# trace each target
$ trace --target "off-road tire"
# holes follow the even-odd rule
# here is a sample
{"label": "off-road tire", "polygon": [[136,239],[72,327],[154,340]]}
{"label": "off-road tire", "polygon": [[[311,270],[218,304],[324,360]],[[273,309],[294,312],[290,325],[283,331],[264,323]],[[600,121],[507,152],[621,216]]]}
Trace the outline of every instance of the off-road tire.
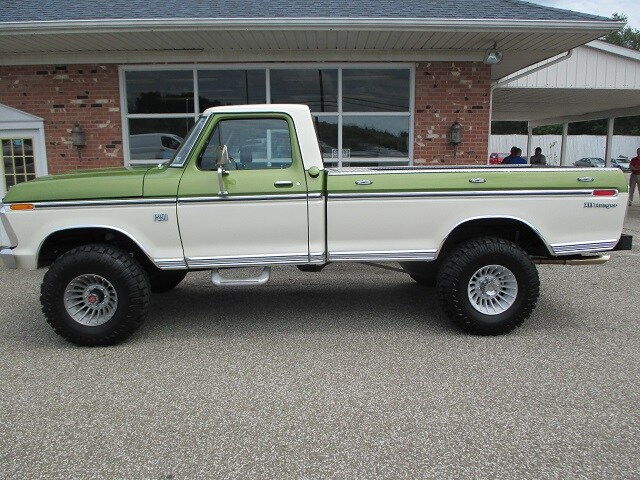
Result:
{"label": "off-road tire", "polygon": [[[530,315],[535,307],[539,294],[539,279],[537,269],[527,254],[517,245],[504,239],[495,237],[481,237],[464,242],[458,246],[445,258],[438,274],[437,289],[441,304],[448,317],[461,328],[469,333],[479,335],[499,335],[512,331],[523,323]],[[517,294],[511,298],[505,295],[507,307],[503,307],[503,311],[498,308],[499,313],[486,314],[479,310],[484,306],[477,300],[474,308],[473,287],[478,285],[479,272],[489,271],[493,269],[506,275],[509,281],[503,283],[517,287]],[[489,282],[497,285],[500,292],[501,281]],[[488,293],[493,293],[491,285]]]}
{"label": "off-road tire", "polygon": [[[150,296],[150,284],[146,273],[132,255],[114,246],[97,244],[90,244],[72,249],[58,258],[45,274],[41,288],[41,298],[42,310],[48,322],[58,334],[70,342],[83,346],[105,346],[117,344],[125,340],[138,329],[146,317]],[[87,310],[94,314],[96,306],[105,297],[111,300],[111,304],[106,307],[107,314],[101,316],[96,313],[99,324],[87,324]],[[79,314],[70,305],[79,298]],[[87,293],[82,293],[82,285],[87,285]],[[100,294],[100,289],[108,291],[105,295]],[[97,286],[92,291],[92,280]],[[85,317],[80,318],[84,307]],[[69,295],[76,295],[71,301]],[[77,315],[75,320],[71,313]]]}

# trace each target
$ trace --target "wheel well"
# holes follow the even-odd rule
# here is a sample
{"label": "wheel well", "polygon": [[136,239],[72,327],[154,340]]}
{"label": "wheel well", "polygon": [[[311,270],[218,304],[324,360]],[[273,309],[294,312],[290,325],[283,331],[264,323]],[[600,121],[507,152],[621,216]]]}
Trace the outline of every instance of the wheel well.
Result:
{"label": "wheel well", "polygon": [[38,268],[45,267],[51,265],[59,256],[72,249],[79,246],[94,243],[108,244],[116,246],[127,252],[132,254],[148,272],[155,267],[152,262],[143,251],[140,246],[124,233],[106,228],[75,228],[55,232],[45,239],[39,251],[38,258]]}
{"label": "wheel well", "polygon": [[531,256],[548,256],[550,252],[538,233],[530,226],[519,220],[506,218],[492,218],[490,219],[484,219],[472,220],[457,226],[448,236],[438,254],[438,258],[442,258],[449,251],[461,242],[474,238],[485,236],[499,237],[512,242],[521,247],[525,252]]}

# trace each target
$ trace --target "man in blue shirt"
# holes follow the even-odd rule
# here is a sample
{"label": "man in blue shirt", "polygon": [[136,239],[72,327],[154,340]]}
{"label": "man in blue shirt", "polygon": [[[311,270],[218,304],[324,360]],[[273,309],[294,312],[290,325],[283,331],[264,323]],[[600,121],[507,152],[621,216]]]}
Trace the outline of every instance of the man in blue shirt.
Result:
{"label": "man in blue shirt", "polygon": [[510,155],[503,159],[502,164],[528,164],[527,160],[521,156],[522,150],[515,146],[510,149]]}

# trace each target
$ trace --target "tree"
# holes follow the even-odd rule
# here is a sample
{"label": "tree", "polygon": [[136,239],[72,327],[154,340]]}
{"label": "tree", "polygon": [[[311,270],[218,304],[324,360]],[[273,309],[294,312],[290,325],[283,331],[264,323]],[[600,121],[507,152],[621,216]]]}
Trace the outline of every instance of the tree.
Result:
{"label": "tree", "polygon": [[[609,34],[602,38],[603,40],[609,43],[628,48],[638,50],[640,50],[640,30],[632,28],[627,25],[622,29]],[[611,18],[614,20],[627,22],[628,18],[626,15],[622,14],[614,13]]]}

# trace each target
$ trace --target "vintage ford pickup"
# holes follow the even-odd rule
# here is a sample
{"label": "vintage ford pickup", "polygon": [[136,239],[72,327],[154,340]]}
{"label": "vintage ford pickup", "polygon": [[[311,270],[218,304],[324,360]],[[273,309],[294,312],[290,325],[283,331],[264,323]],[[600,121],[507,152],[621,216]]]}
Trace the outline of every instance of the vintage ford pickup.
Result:
{"label": "vintage ford pickup", "polygon": [[[607,260],[606,251],[631,248],[631,238],[621,234],[629,190],[620,169],[534,168],[530,166],[465,166],[325,168],[309,108],[296,105],[247,105],[207,109],[169,162],[145,169],[121,168],[44,177],[12,187],[1,204],[1,218],[8,240],[0,252],[6,267],[29,269],[49,267],[40,290],[44,316],[59,335],[79,345],[111,345],[127,339],[144,320],[152,292],[164,292],[176,286],[190,270],[212,270],[212,282],[219,286],[265,283],[272,265],[293,265],[305,271],[318,271],[330,262],[397,262],[417,283],[435,285],[445,313],[461,328],[473,334],[498,335],[515,329],[533,312],[540,291],[536,263],[601,263]],[[253,279],[219,275],[221,268],[264,267]]]}

